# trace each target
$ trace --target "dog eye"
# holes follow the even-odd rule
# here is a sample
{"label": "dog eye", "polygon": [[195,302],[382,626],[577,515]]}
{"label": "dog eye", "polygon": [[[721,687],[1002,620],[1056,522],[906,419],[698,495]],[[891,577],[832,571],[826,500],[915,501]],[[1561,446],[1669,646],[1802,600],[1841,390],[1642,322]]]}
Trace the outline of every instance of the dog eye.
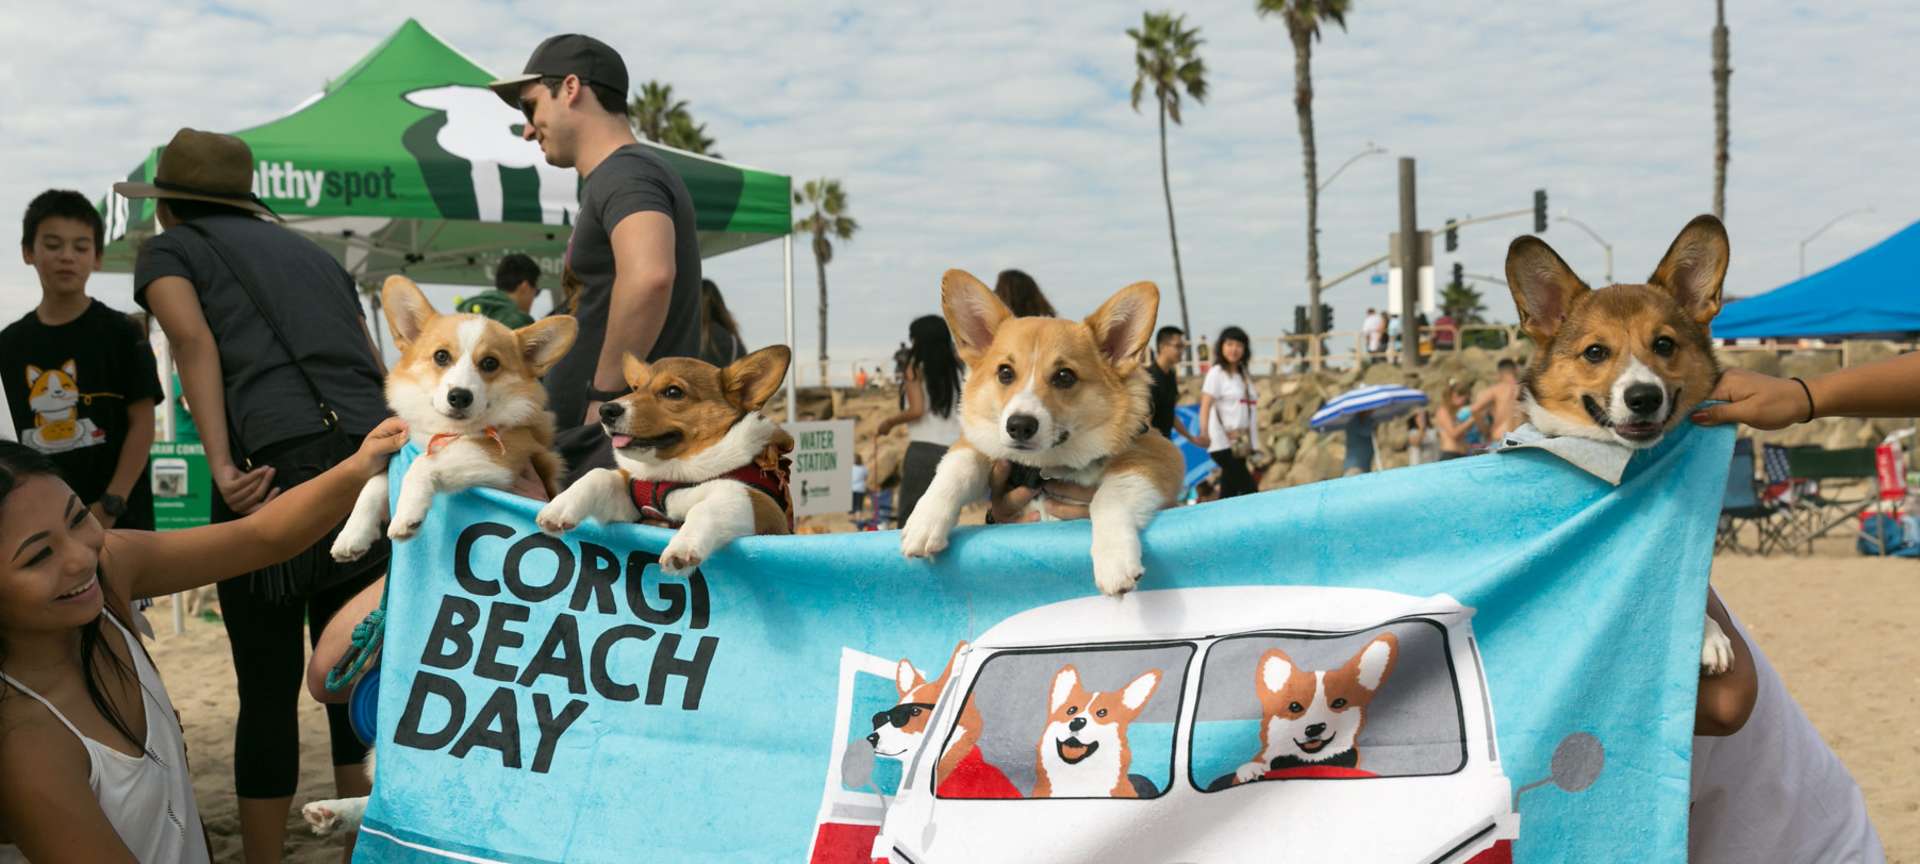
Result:
{"label": "dog eye", "polygon": [[433,359],[436,364],[441,367],[447,367],[452,361],[452,355],[445,349],[438,349],[433,355]]}
{"label": "dog eye", "polygon": [[677,400],[683,398],[684,392],[678,385],[669,386],[662,390],[660,395],[664,398],[672,400]]}
{"label": "dog eye", "polygon": [[1589,362],[1597,364],[1606,361],[1610,355],[1610,350],[1605,346],[1596,343],[1588,346],[1583,352],[1582,356]]}
{"label": "dog eye", "polygon": [[1346,699],[1342,698],[1337,698],[1331,702],[1331,707],[1336,710],[1343,709],[1348,703]]}
{"label": "dog eye", "polygon": [[479,362],[478,367],[484,372],[490,373],[498,370],[500,366],[500,362],[497,358],[489,356],[484,358]]}
{"label": "dog eye", "polygon": [[1108,715],[1108,709],[1100,709],[1096,712],[1096,716],[1104,718]]}
{"label": "dog eye", "polygon": [[1671,357],[1677,346],[1672,338],[1665,336],[1660,336],[1655,339],[1652,344],[1652,348],[1656,354],[1662,357]]}
{"label": "dog eye", "polygon": [[1014,371],[1009,365],[1003,364],[997,368],[997,379],[1001,385],[1010,385],[1014,382],[1015,375]]}
{"label": "dog eye", "polygon": [[1066,712],[1068,716],[1072,716],[1078,713],[1079,709],[1076,705],[1068,708]]}
{"label": "dog eye", "polygon": [[1069,369],[1060,369],[1054,373],[1049,382],[1057,389],[1070,389],[1077,381],[1077,377],[1073,371]]}
{"label": "dog eye", "polygon": [[1288,711],[1291,713],[1302,713],[1304,710],[1304,706],[1296,701],[1288,704]]}

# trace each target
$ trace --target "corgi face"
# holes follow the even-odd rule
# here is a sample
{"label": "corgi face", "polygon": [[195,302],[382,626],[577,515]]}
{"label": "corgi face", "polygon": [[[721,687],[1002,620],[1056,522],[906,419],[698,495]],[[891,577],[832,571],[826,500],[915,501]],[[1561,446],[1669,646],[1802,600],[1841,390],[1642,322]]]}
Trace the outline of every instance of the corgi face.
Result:
{"label": "corgi face", "polygon": [[44,370],[31,364],[26,367],[26,374],[30,387],[29,404],[32,411],[43,413],[52,413],[72,408],[80,402],[80,395],[76,381],[76,362],[70,359],[57,368]]}
{"label": "corgi face", "polygon": [[952,674],[954,662],[967,645],[964,641],[956,646],[946,668],[937,679],[930,681],[907,659],[900,660],[896,668],[895,681],[899,699],[890,711],[876,713],[872,718],[873,732],[866,737],[876,755],[905,760],[919,748],[924,738],[939,696]]}
{"label": "corgi face", "polygon": [[1525,375],[1523,396],[1529,419],[1546,434],[1589,438],[1639,448],[1652,447],[1685,416],[1687,409],[1707,397],[1721,373],[1712,350],[1709,324],[1722,305],[1722,285],[1730,257],[1724,226],[1712,216],[1700,216],[1686,225],[1646,284],[1615,285],[1591,291],[1543,241],[1527,235],[1512,243],[1506,264],[1509,283],[1525,329],[1537,345]]}
{"label": "corgi face", "polygon": [[477,314],[437,315],[420,289],[404,276],[390,276],[383,286],[382,301],[395,343],[403,354],[388,376],[386,388],[389,405],[411,425],[414,436],[445,432],[469,434],[491,427],[506,428],[524,425],[546,409],[546,394],[538,379],[573,346],[578,324],[570,316],[551,316],[517,331]]}
{"label": "corgi face", "polygon": [[632,392],[612,402],[603,403],[600,409],[601,424],[610,438],[617,462],[659,463],[689,457],[715,446],[745,415],[759,410],[782,385],[791,356],[787,346],[775,345],[749,354],[723,369],[693,358],[671,357],[650,364],[627,354],[622,371]]}
{"label": "corgi face", "polygon": [[1259,759],[1266,764],[1283,757],[1307,763],[1325,762],[1355,749],[1364,724],[1366,707],[1389,676],[1398,657],[1397,636],[1385,632],[1368,643],[1344,665],[1335,670],[1313,671],[1303,669],[1278,648],[1267,651],[1255,666],[1256,694],[1262,706],[1262,750]]}
{"label": "corgi face", "polygon": [[1146,376],[1140,361],[1157,317],[1158,290],[1151,282],[1136,283],[1118,292],[1082,323],[1050,318],[1017,318],[982,282],[962,271],[950,269],[942,280],[942,306],[959,354],[969,368],[961,409],[962,428],[973,447],[990,456],[1037,467],[1080,467],[1118,451],[1141,430],[1148,409]]}
{"label": "corgi face", "polygon": [[1050,686],[1048,722],[1038,744],[1039,767],[1046,775],[1052,797],[1108,797],[1125,782],[1131,756],[1127,738],[1127,727],[1144,709],[1162,677],[1161,670],[1149,670],[1128,683],[1122,690],[1110,692],[1088,692],[1082,685],[1076,668],[1069,664],[1057,672]]}

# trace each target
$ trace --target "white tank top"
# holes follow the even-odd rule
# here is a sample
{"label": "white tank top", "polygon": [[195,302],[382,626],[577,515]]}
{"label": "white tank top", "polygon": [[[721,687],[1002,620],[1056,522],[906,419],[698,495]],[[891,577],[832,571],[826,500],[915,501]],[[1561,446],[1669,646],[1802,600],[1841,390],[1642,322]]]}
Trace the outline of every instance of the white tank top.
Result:
{"label": "white tank top", "polygon": [[907,424],[910,441],[934,444],[944,447],[950,447],[959,439],[961,432],[959,420],[960,394],[955,392],[949,415],[942,417],[934,411],[923,380],[917,380],[912,384],[921,388],[925,407],[921,417]]}
{"label": "white tank top", "polygon": [[[85,747],[89,760],[88,783],[106,817],[128,849],[143,864],[208,864],[210,858],[186,761],[184,744],[175,714],[158,673],[139,644],[110,614],[106,616],[125,639],[142,691],[146,720],[145,745],[156,758],[130,756],[84,735],[46,699],[2,672],[0,680],[46,707]],[[27,860],[15,845],[0,844],[0,864],[24,864]]]}

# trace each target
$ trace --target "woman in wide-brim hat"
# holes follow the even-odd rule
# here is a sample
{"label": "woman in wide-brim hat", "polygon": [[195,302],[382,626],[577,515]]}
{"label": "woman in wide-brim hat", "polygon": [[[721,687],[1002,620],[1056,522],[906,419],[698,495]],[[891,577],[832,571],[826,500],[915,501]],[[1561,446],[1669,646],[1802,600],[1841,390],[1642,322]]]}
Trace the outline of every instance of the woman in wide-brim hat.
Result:
{"label": "woman in wide-brim hat", "polygon": [[[187,129],[179,132],[160,155],[152,182],[118,184],[122,196],[156,199],[156,218],[165,231],[144,242],[134,268],[135,301],[153,313],[167,335],[200,433],[216,491],[210,506],[213,522],[232,521],[349,457],[358,441],[384,418],[383,371],[371,340],[357,287],[340,262],[306,235],[278,223],[253,191],[254,155],[237,137]],[[331,560],[331,533],[298,554],[218,586],[236,676],[240,710],[236,723],[234,773],[243,844],[250,860],[270,858],[281,848],[299,772],[297,701],[305,670],[305,625],[320,633],[342,604],[386,570],[385,545],[349,565]],[[364,753],[344,706],[329,706],[331,752],[338,798],[367,795]]]}

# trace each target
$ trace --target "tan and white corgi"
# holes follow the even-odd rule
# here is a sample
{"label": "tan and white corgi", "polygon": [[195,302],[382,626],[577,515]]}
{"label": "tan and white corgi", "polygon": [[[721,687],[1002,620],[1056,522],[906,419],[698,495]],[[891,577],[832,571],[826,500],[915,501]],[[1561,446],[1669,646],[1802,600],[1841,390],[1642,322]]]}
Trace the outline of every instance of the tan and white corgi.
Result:
{"label": "tan and white corgi", "polygon": [[1116,692],[1089,692],[1083,687],[1076,667],[1068,664],[1058,671],[1050,684],[1048,722],[1037,744],[1036,781],[1031,798],[1134,798],[1142,796],[1130,774],[1131,754],[1127,733],[1129,725],[1142,711],[1162,679],[1162,670],[1148,670]]}
{"label": "tan and white corgi", "polygon": [[617,468],[591,471],[541,509],[535,520],[545,532],[561,534],[590,519],[606,522],[632,522],[649,516],[679,527],[659,559],[663,569],[673,574],[690,571],[731,540],[748,535],[792,533],[791,503],[786,484],[785,455],[794,447],[791,436],[758,411],[781,388],[791,356],[787,346],[775,345],[752,353],[722,369],[694,358],[664,358],[650,365],[629,354],[624,359],[624,375],[633,392],[599,407],[602,426],[610,437]]}
{"label": "tan and white corgi", "polygon": [[24,368],[29,385],[29,407],[34,415],[34,430],[23,430],[22,440],[44,452],[54,452],[104,443],[104,433],[89,419],[79,416],[78,407],[85,396],[78,388],[76,362],[70,358],[57,367],[45,369],[29,364]]}
{"label": "tan and white corgi", "polygon": [[1235,781],[1243,783],[1264,779],[1270,772],[1311,767],[1358,769],[1360,758],[1358,738],[1365,724],[1365,711],[1392,671],[1399,655],[1396,635],[1385,632],[1368,643],[1338,669],[1317,671],[1302,668],[1278,648],[1264,652],[1255,668],[1255,691],[1261,707],[1261,748],[1254,758],[1235,771]]}
{"label": "tan and white corgi", "polygon": [[[1652,447],[1681,422],[1692,407],[1710,394],[1721,375],[1710,337],[1710,323],[1721,308],[1723,283],[1730,261],[1729,238],[1720,220],[1703,214],[1685,225],[1645,284],[1618,284],[1591,290],[1545,242],[1534,236],[1519,237],[1510,246],[1505,269],[1522,325],[1537,346],[1522,379],[1522,408],[1531,424],[1548,435],[1580,437],[1637,448]],[[1723,673],[1733,661],[1731,641],[1710,616],[1705,622],[1701,664],[1707,675]]]}
{"label": "tan and white corgi", "polygon": [[[384,282],[381,299],[393,338],[403,355],[387,376],[385,388],[389,408],[408,424],[412,442],[423,451],[404,475],[386,535],[398,541],[413,537],[425,517],[435,494],[482,486],[508,490],[527,472],[535,475],[549,497],[555,494],[563,465],[553,449],[554,422],[540,377],[570,349],[577,334],[577,322],[569,316],[551,316],[517,330],[475,314],[437,314],[423,293],[410,279],[395,275]],[[388,511],[388,478],[384,472],[367,482],[331,550],[334,559],[348,562],[364,555],[379,538],[381,517]]]}
{"label": "tan and white corgi", "polygon": [[1101,591],[1114,596],[1133,589],[1143,574],[1139,533],[1157,512],[1177,499],[1183,460],[1174,444],[1149,429],[1149,379],[1141,360],[1157,319],[1157,286],[1143,281],[1120,290],[1083,322],[1037,317],[1017,318],[982,282],[961,270],[949,270],[942,280],[942,307],[960,356],[970,368],[959,412],[963,436],[947,453],[901,533],[902,551],[909,557],[929,557],[946,548],[963,505],[987,497],[990,466],[996,458],[1040,470],[1042,477],[1095,488],[1090,508],[1094,578]]}

